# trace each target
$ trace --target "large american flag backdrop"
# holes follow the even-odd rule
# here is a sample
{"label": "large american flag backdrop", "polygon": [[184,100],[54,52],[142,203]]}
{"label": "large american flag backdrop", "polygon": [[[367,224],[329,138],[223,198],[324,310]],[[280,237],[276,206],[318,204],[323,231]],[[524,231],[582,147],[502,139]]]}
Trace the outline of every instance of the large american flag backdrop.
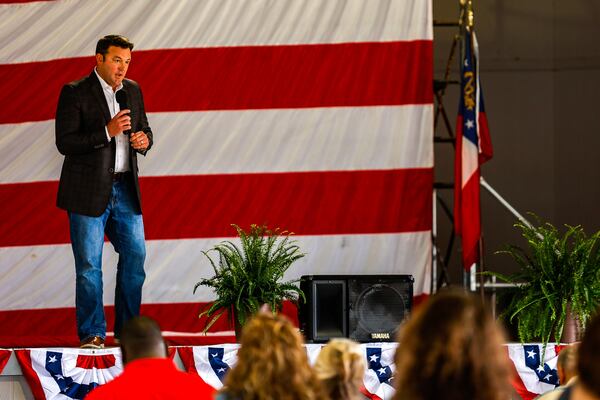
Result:
{"label": "large american flag backdrop", "polygon": [[[54,206],[62,158],[54,145],[54,114],[61,85],[89,74],[94,66],[94,47],[99,37],[113,32],[127,35],[136,45],[127,77],[140,82],[155,140],[154,148],[139,164],[147,244],[146,271],[142,313],[157,318],[166,334],[187,335],[200,332],[203,325],[198,318],[199,306],[215,297],[209,289],[192,294],[194,283],[213,272],[202,251],[235,234],[232,223],[247,227],[254,222],[293,231],[306,257],[289,269],[288,280],[307,274],[412,274],[415,278],[415,295],[427,294],[430,284],[433,162],[432,123],[432,9],[431,0],[299,0],[293,1],[245,0],[89,1],[67,0],[33,2],[22,0],[0,5],[0,331],[0,346],[77,345],[74,306],[74,268],[66,213]],[[110,330],[117,258],[108,241],[103,255],[105,295]]]}

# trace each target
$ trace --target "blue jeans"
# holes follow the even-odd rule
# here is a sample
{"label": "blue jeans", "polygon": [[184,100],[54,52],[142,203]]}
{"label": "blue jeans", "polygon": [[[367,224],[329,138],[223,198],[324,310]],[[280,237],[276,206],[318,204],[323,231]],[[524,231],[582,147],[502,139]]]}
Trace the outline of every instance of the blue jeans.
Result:
{"label": "blue jeans", "polygon": [[69,212],[71,242],[75,260],[76,274],[76,317],[78,334],[81,341],[96,335],[104,339],[106,335],[106,323],[103,306],[102,255],[105,233],[119,256],[117,270],[115,300],[115,337],[119,337],[123,324],[134,316],[139,315],[143,283],[145,278],[144,263],[146,253],[143,222],[142,215],[137,212],[133,183],[128,179],[114,182],[107,208],[100,217],[91,217]]}

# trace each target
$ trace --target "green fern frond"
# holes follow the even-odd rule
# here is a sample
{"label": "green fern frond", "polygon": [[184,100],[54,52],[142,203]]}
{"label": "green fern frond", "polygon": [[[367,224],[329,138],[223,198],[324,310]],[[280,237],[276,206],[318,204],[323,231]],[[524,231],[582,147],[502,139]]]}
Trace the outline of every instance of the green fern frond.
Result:
{"label": "green fern frond", "polygon": [[508,275],[492,272],[485,273],[518,286],[508,292],[510,303],[500,317],[512,320],[516,319],[519,338],[522,342],[537,340],[543,341],[545,353],[546,345],[551,338],[559,340],[564,326],[567,307],[570,308],[583,327],[600,304],[600,231],[588,237],[581,226],[566,226],[563,234],[551,224],[542,221],[537,215],[530,213],[536,224],[531,226],[521,222],[514,223],[528,244],[528,250],[510,244],[496,253],[510,256],[521,269],[516,273]]}
{"label": "green fern frond", "polygon": [[257,311],[262,304],[268,304],[271,310],[280,310],[284,300],[305,300],[304,294],[297,285],[298,280],[281,282],[287,271],[296,261],[305,256],[295,241],[289,237],[293,234],[279,229],[271,230],[263,225],[251,225],[249,231],[245,231],[237,225],[231,225],[237,232],[240,241],[239,245],[231,241],[224,241],[213,246],[210,250],[202,252],[209,261],[215,273],[213,277],[201,280],[194,285],[194,294],[199,286],[207,286],[215,291],[217,298],[210,308],[200,315],[210,317],[221,309],[205,327],[205,333],[226,310],[234,309],[238,323],[243,325],[249,317]]}

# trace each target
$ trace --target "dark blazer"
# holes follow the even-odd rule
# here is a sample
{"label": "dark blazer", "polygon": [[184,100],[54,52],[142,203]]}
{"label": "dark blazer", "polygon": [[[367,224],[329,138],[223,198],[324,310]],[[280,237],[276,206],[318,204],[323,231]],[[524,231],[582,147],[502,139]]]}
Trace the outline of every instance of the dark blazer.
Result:
{"label": "dark blazer", "polygon": [[[57,206],[68,211],[89,216],[100,216],[107,207],[112,186],[112,176],[114,172],[116,145],[114,138],[109,141],[106,134],[105,127],[111,119],[107,103],[96,73],[93,71],[88,77],[66,84],[60,94],[56,115],[55,125],[56,145],[60,153],[65,156],[58,189]],[[131,111],[132,132],[144,131],[149,139],[149,145],[145,152],[139,152],[144,155],[153,144],[153,136],[147,120],[141,90],[135,81],[124,79],[123,86],[127,92],[128,104]],[[141,214],[141,201],[138,178],[137,151],[130,147],[130,166],[133,176],[139,210]]]}

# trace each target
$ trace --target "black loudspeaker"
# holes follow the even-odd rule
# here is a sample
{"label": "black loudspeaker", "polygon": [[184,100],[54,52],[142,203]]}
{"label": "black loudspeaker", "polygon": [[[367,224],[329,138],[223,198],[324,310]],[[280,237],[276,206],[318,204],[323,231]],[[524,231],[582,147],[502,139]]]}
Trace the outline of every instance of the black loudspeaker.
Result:
{"label": "black loudspeaker", "polygon": [[345,337],[361,342],[394,341],[398,326],[409,315],[412,308],[413,286],[414,278],[410,275],[309,275],[301,277],[300,286],[306,297],[306,303],[300,305],[299,310],[300,328],[308,342],[326,342],[333,337]]}

